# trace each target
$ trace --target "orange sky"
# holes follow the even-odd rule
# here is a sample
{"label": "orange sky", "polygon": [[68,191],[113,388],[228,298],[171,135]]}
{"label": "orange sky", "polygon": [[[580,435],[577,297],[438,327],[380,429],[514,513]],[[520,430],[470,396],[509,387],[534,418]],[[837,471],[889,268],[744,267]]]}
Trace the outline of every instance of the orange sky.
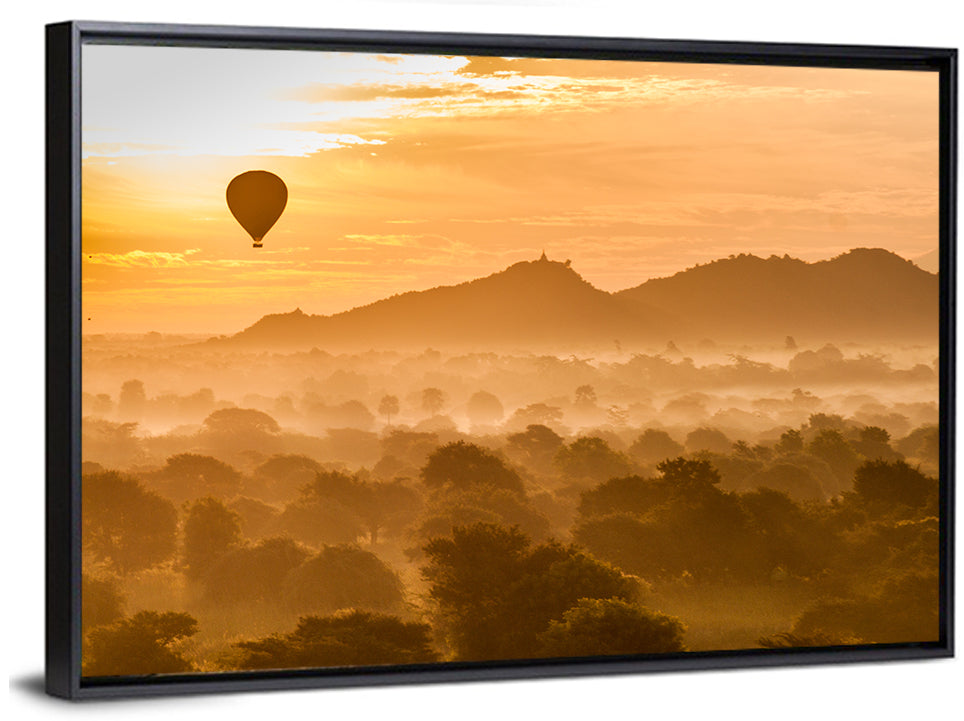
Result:
{"label": "orange sky", "polygon": [[[819,260],[858,246],[884,247],[912,259],[938,247],[937,74],[919,72],[557,60],[417,56],[92,45],[83,48],[83,293],[85,332],[236,332],[266,314],[300,307],[307,313],[337,312],[396,293],[471,280],[546,251],[550,259],[571,259],[573,267],[599,289],[618,290],[732,253],[781,254]],[[227,209],[223,191],[232,177],[251,168],[275,172],[290,190],[287,208],[258,251]]]}

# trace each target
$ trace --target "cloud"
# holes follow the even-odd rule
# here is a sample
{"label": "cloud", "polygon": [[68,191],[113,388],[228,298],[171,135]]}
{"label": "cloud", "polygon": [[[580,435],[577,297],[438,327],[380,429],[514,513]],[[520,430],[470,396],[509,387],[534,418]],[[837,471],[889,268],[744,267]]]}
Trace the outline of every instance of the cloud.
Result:
{"label": "cloud", "polygon": [[183,253],[159,252],[153,252],[134,250],[122,254],[108,253],[102,253],[88,254],[85,259],[86,264],[101,265],[118,268],[161,268],[184,267],[189,265],[186,256],[197,250],[193,249]]}
{"label": "cloud", "polygon": [[404,99],[427,99],[460,95],[473,92],[479,88],[475,83],[449,83],[445,85],[416,84],[404,83],[393,84],[377,83],[363,83],[348,85],[334,85],[323,83],[315,83],[291,90],[281,95],[282,99],[314,103],[334,101],[339,102],[369,101],[389,98]]}

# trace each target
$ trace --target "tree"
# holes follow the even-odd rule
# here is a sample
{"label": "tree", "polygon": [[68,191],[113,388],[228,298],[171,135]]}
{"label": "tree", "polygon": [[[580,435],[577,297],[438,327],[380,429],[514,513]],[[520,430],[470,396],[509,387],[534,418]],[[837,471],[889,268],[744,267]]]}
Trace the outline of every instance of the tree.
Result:
{"label": "tree", "polygon": [[424,465],[430,454],[439,447],[439,439],[437,433],[407,431],[401,430],[393,430],[381,440],[383,456],[393,456],[402,462],[414,467],[420,467]]}
{"label": "tree", "polygon": [[431,663],[440,660],[431,643],[431,628],[426,624],[413,621],[404,621],[396,616],[357,610],[353,610],[323,617],[307,616],[300,619],[294,631],[281,635],[274,635],[251,641],[243,641],[235,645],[235,653],[226,664],[226,669],[254,670],[292,668],[314,668],[334,666],[359,666]]}
{"label": "tree", "polygon": [[510,434],[507,438],[506,452],[510,457],[526,466],[535,470],[548,470],[556,453],[563,445],[563,438],[546,425],[530,424],[524,432]]}
{"label": "tree", "polygon": [[282,585],[287,575],[310,557],[311,553],[307,548],[286,537],[265,538],[257,543],[235,548],[214,561],[203,576],[204,594],[207,599],[222,606],[226,603],[279,601]]}
{"label": "tree", "polygon": [[240,545],[242,540],[240,516],[226,507],[221,501],[211,497],[206,497],[195,502],[188,507],[184,527],[184,536],[182,562],[185,574],[190,579],[197,580],[222,556]]}
{"label": "tree", "polygon": [[486,391],[477,391],[468,400],[466,409],[470,422],[474,425],[490,425],[496,423],[504,417],[504,409],[502,404],[496,396]]}
{"label": "tree", "polygon": [[396,611],[401,609],[404,600],[402,583],[397,574],[374,554],[351,545],[325,547],[316,555],[290,571],[284,580],[283,593],[286,605],[297,614],[325,612],[332,612],[340,609],[353,608],[381,611]]}
{"label": "tree", "polygon": [[434,416],[441,410],[445,402],[445,395],[442,390],[434,387],[429,387],[422,390],[421,398],[422,408],[430,415]]}
{"label": "tree", "polygon": [[177,512],[173,503],[151,491],[145,490],[137,480],[112,471],[82,477],[81,492],[83,552],[86,562],[105,562],[122,574],[146,568],[168,560],[176,551]]}
{"label": "tree", "polygon": [[929,465],[936,471],[939,464],[940,452],[940,435],[938,426],[925,425],[915,429],[907,436],[896,443],[897,450],[908,457],[916,459]]}
{"label": "tree", "polygon": [[866,461],[856,469],[854,479],[854,490],[859,498],[866,503],[891,508],[902,505],[914,509],[920,508],[929,502],[936,502],[937,498],[938,484],[937,480],[925,475],[902,460],[891,463],[882,460]]}
{"label": "tree", "polygon": [[277,507],[247,496],[238,496],[226,506],[239,516],[242,535],[247,539],[257,539],[263,536],[268,529],[272,526],[280,514]]}
{"label": "tree", "polygon": [[647,464],[655,464],[662,460],[681,456],[684,451],[684,447],[673,439],[666,431],[651,428],[644,431],[633,443],[629,449],[630,455]]}
{"label": "tree", "polygon": [[766,488],[785,493],[795,499],[803,501],[821,501],[825,499],[826,495],[819,480],[807,467],[788,462],[778,462],[748,476],[746,483],[748,488]]}
{"label": "tree", "polygon": [[633,465],[630,459],[622,453],[612,450],[603,439],[596,437],[582,437],[559,449],[554,458],[554,463],[565,477],[571,480],[587,480],[601,481],[613,477],[629,475],[633,470]]}
{"label": "tree", "polygon": [[706,428],[697,428],[689,433],[685,440],[685,447],[687,451],[694,452],[703,450],[721,454],[726,454],[730,452],[732,444],[725,434],[716,429]]}
{"label": "tree", "polygon": [[795,429],[790,429],[781,434],[780,439],[775,446],[776,451],[782,455],[787,455],[797,453],[801,453],[804,449],[804,441],[801,432]]}
{"label": "tree", "polygon": [[459,488],[465,488],[476,485],[488,485],[509,490],[520,494],[524,493],[523,482],[517,473],[505,464],[503,460],[479,446],[461,441],[457,441],[438,448],[429,457],[420,474],[423,483],[430,488],[440,488],[449,485]]}
{"label": "tree", "polygon": [[936,573],[911,573],[886,582],[876,594],[817,601],[803,612],[792,627],[791,634],[804,637],[823,636],[850,638],[852,642],[875,643],[918,643],[939,640],[939,581]]}
{"label": "tree", "polygon": [[135,420],[140,418],[144,412],[147,400],[143,382],[139,380],[133,379],[124,382],[121,387],[118,404],[118,412],[123,419],[128,419]]}
{"label": "tree", "polygon": [[313,481],[317,473],[323,470],[321,465],[313,459],[305,455],[283,454],[276,454],[254,469],[253,475],[263,500],[272,501],[288,501],[298,494],[301,488]]}
{"label": "tree", "polygon": [[228,498],[238,494],[241,490],[243,478],[240,472],[232,466],[211,456],[191,453],[181,453],[169,457],[162,468],[155,473],[153,477],[159,489],[168,496],[178,501],[193,500],[208,496],[223,498]]}
{"label": "tree", "polygon": [[594,388],[590,385],[581,385],[575,389],[575,405],[582,406],[591,406],[595,405],[597,398]]}
{"label": "tree", "polygon": [[270,415],[255,409],[233,408],[226,408],[215,411],[205,418],[202,424],[205,429],[212,433],[231,435],[250,433],[267,433],[274,434],[280,431],[279,425]]}
{"label": "tree", "polygon": [[667,459],[657,465],[657,469],[661,474],[663,479],[677,487],[682,488],[702,487],[720,483],[721,479],[720,474],[708,460],[690,460],[683,457],[672,459]]}
{"label": "tree", "polygon": [[826,462],[832,470],[839,484],[837,488],[829,490],[834,493],[849,488],[853,481],[854,473],[860,463],[860,459],[856,452],[844,438],[840,431],[833,428],[823,428],[809,444],[807,448],[808,452]]}
{"label": "tree", "polygon": [[563,417],[562,409],[554,406],[550,406],[544,403],[535,403],[516,410],[508,420],[506,425],[513,430],[518,430],[533,425],[551,426],[560,424]]}
{"label": "tree", "polygon": [[264,412],[249,408],[225,408],[215,411],[205,418],[202,424],[202,437],[205,442],[222,453],[234,456],[244,451],[254,450],[267,454],[277,452],[281,445],[278,436],[280,428],[276,420]]}
{"label": "tree", "polygon": [[901,457],[890,445],[890,435],[888,431],[878,426],[866,426],[860,430],[859,440],[852,444],[856,451],[869,460],[877,460],[892,461],[897,460]]}
{"label": "tree", "polygon": [[382,482],[362,480],[358,474],[352,475],[338,471],[318,472],[312,482],[303,488],[299,501],[306,507],[319,507],[331,502],[348,510],[368,532],[371,544],[377,544],[380,530],[387,529],[397,532],[411,521],[421,505],[421,496],[417,491],[399,481]]}
{"label": "tree", "polygon": [[628,513],[642,516],[668,500],[675,487],[663,479],[648,479],[637,475],[612,478],[603,482],[591,489],[582,492],[578,509],[579,515],[584,518],[609,515],[615,513]]}
{"label": "tree", "polygon": [[198,632],[197,620],[186,613],[141,611],[131,617],[121,619],[109,625],[96,627],[85,637],[83,657],[83,672],[85,676],[137,676],[141,675],[188,672],[194,670],[192,665],[177,649],[177,642]]}
{"label": "tree", "polygon": [[112,577],[99,577],[83,573],[82,578],[81,592],[82,602],[82,630],[85,635],[94,627],[109,624],[123,617],[124,597],[120,590],[116,579]]}
{"label": "tree", "polygon": [[551,621],[561,619],[566,611],[583,598],[620,598],[631,601],[638,593],[638,584],[615,569],[588,556],[575,547],[551,541],[532,548],[529,538],[518,530],[486,523],[454,528],[451,538],[435,538],[423,547],[428,562],[422,569],[422,575],[429,585],[428,595],[435,607],[439,626],[454,649],[457,660],[488,660],[532,657],[538,653],[538,635],[547,629]]}
{"label": "tree", "polygon": [[326,544],[354,543],[363,531],[363,522],[350,509],[331,497],[319,497],[311,495],[303,495],[286,505],[278,519],[278,528],[296,539],[317,547]]}
{"label": "tree", "polygon": [[583,599],[564,613],[562,619],[552,621],[547,629],[539,635],[540,655],[551,657],[571,657],[604,655],[673,653],[685,650],[683,639],[685,628],[679,619],[618,599]]}
{"label": "tree", "polygon": [[510,527],[515,526],[530,537],[542,539],[548,535],[550,526],[548,518],[536,508],[528,497],[504,488],[488,486],[474,486],[466,488],[447,487],[434,492],[421,521],[412,534],[424,543],[435,537],[450,536],[453,528],[482,521]]}
{"label": "tree", "polygon": [[391,395],[385,395],[380,400],[378,408],[378,413],[386,417],[386,424],[390,426],[392,416],[398,414],[400,410],[399,400],[397,396]]}

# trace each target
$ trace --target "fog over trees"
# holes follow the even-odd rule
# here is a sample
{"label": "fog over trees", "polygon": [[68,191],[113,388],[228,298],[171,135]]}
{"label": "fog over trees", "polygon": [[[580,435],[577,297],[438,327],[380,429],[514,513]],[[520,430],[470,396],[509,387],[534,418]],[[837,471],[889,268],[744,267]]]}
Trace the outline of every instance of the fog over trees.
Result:
{"label": "fog over trees", "polygon": [[463,661],[921,641],[937,639],[939,437],[936,347],[903,340],[873,345],[809,343],[796,331],[751,344],[668,337],[649,348],[613,337],[591,349],[552,354],[492,346],[484,351],[255,349],[175,336],[89,336],[84,340],[83,451],[83,582],[84,674],[100,675]]}

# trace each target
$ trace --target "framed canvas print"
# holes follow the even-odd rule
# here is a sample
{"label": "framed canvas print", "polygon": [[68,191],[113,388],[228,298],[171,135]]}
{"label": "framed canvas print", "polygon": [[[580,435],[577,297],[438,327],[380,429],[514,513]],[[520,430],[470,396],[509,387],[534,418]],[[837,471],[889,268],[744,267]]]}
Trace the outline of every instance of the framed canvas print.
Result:
{"label": "framed canvas print", "polygon": [[84,23],[48,25],[47,285],[47,690],[71,698],[924,658],[952,654],[956,51],[938,49]]}

